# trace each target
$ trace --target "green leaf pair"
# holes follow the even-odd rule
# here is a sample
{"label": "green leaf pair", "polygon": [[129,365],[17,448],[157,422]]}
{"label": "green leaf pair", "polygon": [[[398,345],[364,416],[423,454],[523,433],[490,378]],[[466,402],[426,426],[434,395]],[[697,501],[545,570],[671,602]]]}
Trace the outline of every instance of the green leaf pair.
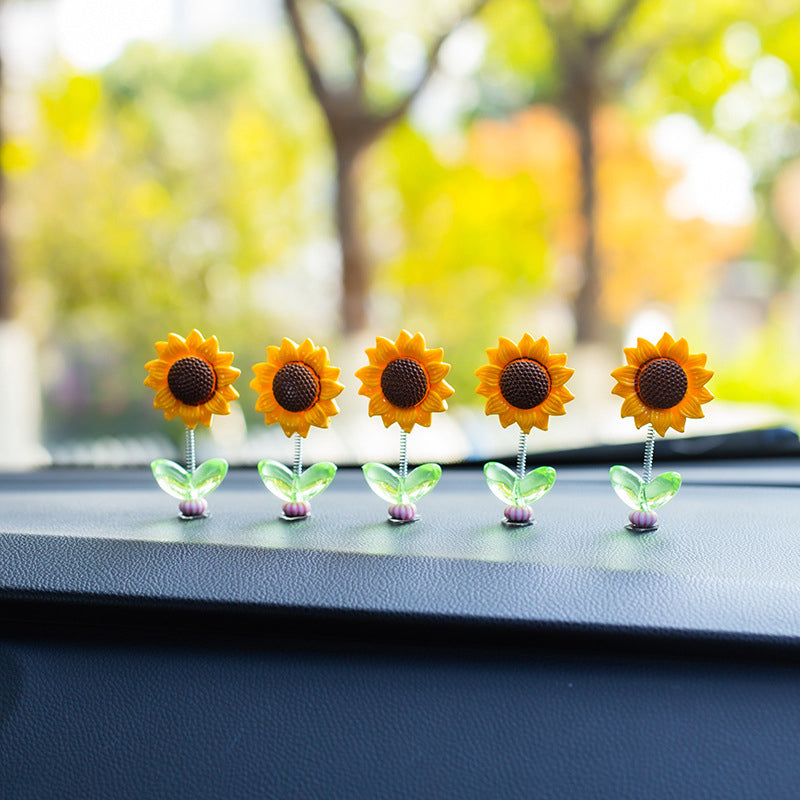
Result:
{"label": "green leaf pair", "polygon": [[617,465],[610,468],[610,479],[615,492],[626,505],[634,510],[653,511],[668,502],[678,491],[681,485],[681,475],[676,472],[668,472],[660,474],[647,483],[632,470],[621,465]]}
{"label": "green leaf pair", "polygon": [[484,465],[484,471],[488,486],[494,495],[507,504],[521,507],[536,502],[548,492],[554,484],[556,479],[556,472],[554,468],[545,466],[538,467],[530,472],[521,479],[517,474],[499,462],[489,462]]}
{"label": "green leaf pair", "polygon": [[269,460],[261,460],[258,465],[258,471],[266,488],[273,494],[285,502],[305,502],[319,494],[327,488],[335,476],[337,469],[336,465],[330,462],[320,462],[311,466],[299,475],[280,462]]}
{"label": "green leaf pair", "polygon": [[391,504],[413,503],[428,494],[437,484],[441,476],[441,466],[434,463],[429,463],[421,465],[409,473],[404,480],[395,470],[381,463],[370,462],[362,466],[362,470],[367,483],[375,494]]}
{"label": "green leaf pair", "polygon": [[202,463],[194,472],[190,473],[180,465],[167,459],[156,459],[151,464],[151,469],[156,480],[161,489],[171,496],[181,500],[203,498],[212,492],[224,479],[228,470],[228,463],[224,459],[215,458]]}

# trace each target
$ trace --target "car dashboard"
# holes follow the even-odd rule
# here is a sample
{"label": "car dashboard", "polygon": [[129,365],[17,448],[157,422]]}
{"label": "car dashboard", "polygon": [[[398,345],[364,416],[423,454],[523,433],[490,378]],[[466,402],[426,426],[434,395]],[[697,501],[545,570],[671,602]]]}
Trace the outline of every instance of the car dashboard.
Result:
{"label": "car dashboard", "polygon": [[684,484],[652,534],[625,530],[627,511],[609,485],[607,466],[560,466],[554,489],[534,507],[536,524],[522,529],[501,526],[502,504],[489,493],[479,467],[446,467],[439,487],[419,504],[420,519],[411,525],[391,526],[357,469],[342,469],[307,521],[285,522],[254,470],[233,470],[211,500],[211,518],[184,522],[146,470],[50,470],[4,477],[0,484],[0,796],[15,797],[626,797],[793,797],[800,772],[796,741],[800,728],[800,529],[794,517],[800,490],[800,461],[780,458],[689,462],[669,466],[682,473]]}

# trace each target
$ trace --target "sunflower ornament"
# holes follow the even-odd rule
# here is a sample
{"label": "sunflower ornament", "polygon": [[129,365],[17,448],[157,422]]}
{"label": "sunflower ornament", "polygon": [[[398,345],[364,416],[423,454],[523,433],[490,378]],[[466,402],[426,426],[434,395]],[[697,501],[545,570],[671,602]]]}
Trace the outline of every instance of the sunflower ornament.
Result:
{"label": "sunflower ornament", "polygon": [[180,518],[195,519],[208,516],[208,501],[204,498],[219,485],[227,474],[228,463],[222,458],[209,459],[198,467],[196,463],[195,429],[198,424],[210,427],[213,415],[230,415],[230,403],[239,397],[232,385],[241,372],[232,365],[234,353],[220,351],[217,337],[206,338],[195,328],[185,339],[174,333],[169,334],[167,340],[155,342],[157,358],[144,364],[148,374],[144,381],[145,385],[155,390],[154,408],[163,411],[167,421],[179,417],[185,425],[185,467],[166,459],[156,459],[150,465],[158,485],[168,494],[179,499]]}
{"label": "sunflower ornament", "polygon": [[451,366],[444,362],[442,348],[428,349],[421,333],[411,334],[403,329],[395,341],[382,337],[376,337],[376,346],[365,349],[370,363],[354,373],[363,383],[358,393],[369,398],[369,416],[380,416],[386,428],[396,423],[401,428],[398,472],[386,465],[373,462],[365,464],[362,468],[366,481],[375,494],[390,503],[388,513],[390,522],[400,524],[414,521],[417,517],[415,503],[435,487],[441,476],[441,466],[433,463],[423,464],[408,473],[407,438],[415,425],[430,426],[433,413],[446,411],[446,401],[455,391],[445,380]]}
{"label": "sunflower ornament", "polygon": [[655,530],[658,526],[658,518],[655,510],[670,500],[681,487],[681,476],[676,472],[668,472],[652,477],[652,468],[656,433],[663,437],[670,428],[683,433],[687,418],[698,419],[704,416],[702,405],[714,398],[705,385],[715,373],[705,368],[707,357],[705,353],[691,354],[686,338],[676,340],[665,332],[656,345],[642,338],[637,339],[637,347],[624,348],[627,364],[614,370],[611,375],[617,382],[611,393],[622,397],[621,417],[633,417],[637,429],[647,425],[647,432],[642,477],[624,466],[613,466],[610,472],[611,482],[617,494],[631,509],[628,528],[638,532]]}
{"label": "sunflower ornament", "polygon": [[489,362],[474,371],[480,382],[475,392],[486,398],[485,415],[498,415],[501,425],[505,428],[515,423],[520,428],[516,469],[515,473],[499,462],[489,462],[483,467],[487,483],[493,494],[506,503],[503,523],[510,526],[523,526],[532,524],[532,504],[545,495],[552,487],[556,478],[556,471],[552,467],[541,466],[526,474],[527,460],[527,439],[533,427],[547,431],[550,417],[566,414],[565,404],[574,398],[565,385],[575,371],[566,367],[567,356],[563,354],[551,354],[548,340],[544,337],[535,340],[527,331],[517,344],[505,337],[499,337],[498,347],[486,349]]}
{"label": "sunflower ornament", "polygon": [[316,347],[310,339],[306,339],[299,345],[288,338],[283,338],[280,346],[267,346],[267,361],[252,366],[255,376],[249,384],[258,394],[255,410],[264,413],[265,425],[280,424],[285,435],[294,440],[294,458],[292,470],[277,461],[263,460],[258,463],[258,471],[267,489],[283,501],[282,518],[291,521],[307,518],[310,512],[309,500],[324,491],[332,481],[338,468],[332,462],[318,462],[304,471],[302,463],[302,445],[311,427],[328,428],[330,418],[340,411],[333,399],[345,389],[337,380],[341,369],[330,365],[328,351],[323,347]]}

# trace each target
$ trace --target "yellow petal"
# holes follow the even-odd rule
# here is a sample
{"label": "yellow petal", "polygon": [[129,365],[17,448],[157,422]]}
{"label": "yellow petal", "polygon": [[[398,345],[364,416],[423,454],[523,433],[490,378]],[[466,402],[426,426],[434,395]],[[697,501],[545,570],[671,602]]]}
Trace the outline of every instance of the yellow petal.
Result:
{"label": "yellow petal", "polygon": [[534,425],[538,428],[544,431],[548,430],[549,421],[549,417],[541,408],[533,409],[534,413]]}
{"label": "yellow petal", "polygon": [[181,407],[179,412],[182,420],[187,427],[194,428],[200,419],[200,409],[196,406],[184,406]]}
{"label": "yellow petal", "polygon": [[502,369],[505,365],[501,357],[499,348],[487,348],[486,351],[487,357],[490,363],[490,364],[498,366]]}
{"label": "yellow petal", "polygon": [[397,422],[404,431],[410,432],[415,424],[419,421],[420,424],[426,427],[430,425],[430,415],[428,414],[427,423],[423,420],[419,419],[419,417],[424,417],[424,414],[418,414],[416,409],[401,409],[397,411]]}
{"label": "yellow petal", "polygon": [[499,356],[502,364],[504,365],[514,360],[521,358],[521,354],[519,349],[515,343],[506,337],[499,337]]}
{"label": "yellow petal", "polygon": [[675,341],[669,333],[665,332],[659,340],[656,346],[659,356],[668,357],[669,350],[675,345]]}
{"label": "yellow petal", "polygon": [[156,394],[154,400],[154,408],[159,409],[165,409],[178,402],[168,387],[162,387]]}
{"label": "yellow petal", "polygon": [[282,361],[280,348],[274,345],[270,345],[266,347],[267,357],[267,365],[271,365],[277,368],[284,365],[285,362]]}
{"label": "yellow petal", "polygon": [[396,340],[395,345],[399,354],[406,355],[405,350],[408,343],[412,337],[409,331],[402,329],[399,334]]}
{"label": "yellow petal", "polygon": [[168,341],[166,351],[166,355],[171,358],[188,354],[185,342],[183,338],[171,332],[168,336]]}
{"label": "yellow petal", "polygon": [[234,401],[239,398],[239,394],[237,390],[232,387],[231,385],[219,387],[218,391],[221,396],[226,400],[230,402]]}
{"label": "yellow petal", "polygon": [[227,401],[217,392],[212,397],[205,405],[212,414],[225,415],[232,413]]}
{"label": "yellow petal", "polygon": [[686,364],[689,356],[689,348],[687,340],[684,338],[679,338],[668,350],[667,357],[672,359],[682,366]]}
{"label": "yellow petal", "polygon": [[337,415],[339,412],[339,408],[333,400],[322,400],[318,403],[320,407],[327,416],[330,417]]}
{"label": "yellow petal", "polygon": [[[515,410],[509,407],[506,411],[499,415],[499,420],[502,426],[502,427],[506,428],[517,421],[516,418],[516,414]],[[524,431],[527,433],[528,431]]]}
{"label": "yellow petal", "polygon": [[531,353],[535,343],[533,337],[529,332],[525,332],[522,337],[518,345],[522,357],[536,359]]}
{"label": "yellow petal", "polygon": [[380,366],[374,365],[368,365],[361,368],[355,372],[355,377],[362,381],[365,386],[376,387],[380,385],[383,370]]}
{"label": "yellow petal", "polygon": [[474,373],[481,381],[487,384],[495,386],[499,385],[500,377],[502,373],[502,368],[492,364],[487,364],[478,368]]}
{"label": "yellow petal", "polygon": [[620,413],[622,417],[635,416],[642,413],[647,410],[646,406],[640,401],[637,395],[634,394],[630,396],[623,402]]}
{"label": "yellow petal", "polygon": [[305,413],[306,421],[312,425],[322,428],[325,428],[329,427],[329,423],[328,418],[318,404],[317,404]]}
{"label": "yellow petal", "polygon": [[689,374],[695,387],[702,387],[712,378],[715,372],[698,367],[690,370]]}
{"label": "yellow petal", "polygon": [[443,362],[444,352],[442,348],[435,348],[424,350],[421,360],[422,364],[428,367],[437,363],[441,363],[449,369],[450,365]]}
{"label": "yellow petal", "polygon": [[574,369],[563,367],[553,367],[548,371],[549,373],[552,387],[554,388],[562,386],[571,378],[575,371]]}
{"label": "yellow petal", "polygon": [[621,384],[628,386],[634,386],[635,382],[635,378],[638,370],[635,366],[626,365],[618,368],[611,372],[611,377],[612,377]]}
{"label": "yellow petal", "polygon": [[558,416],[566,414],[566,410],[561,399],[554,394],[551,393],[545,401],[540,406],[541,410],[550,415]]}
{"label": "yellow petal", "polygon": [[304,361],[308,363],[307,359],[315,351],[315,347],[312,341],[308,337],[298,346],[298,355],[300,360]]}
{"label": "yellow petal", "polygon": [[269,414],[274,413],[279,407],[271,391],[269,391],[259,396],[256,403],[255,408],[256,412],[261,412]]}
{"label": "yellow petal", "polygon": [[147,362],[144,367],[149,373],[151,377],[157,380],[164,380],[167,376],[169,369],[167,363],[159,359],[158,359]]}
{"label": "yellow petal", "polygon": [[315,371],[317,375],[321,377],[324,373],[329,360],[328,351],[324,348],[318,348],[304,360]]}
{"label": "yellow petal", "polygon": [[379,337],[376,337],[376,363],[385,365],[398,357],[399,353],[394,343],[384,337]]}
{"label": "yellow petal", "polygon": [[144,385],[157,391],[164,387],[165,383],[166,383],[165,379],[155,379],[152,375],[148,375],[143,382]]}
{"label": "yellow petal", "polygon": [[671,410],[653,410],[650,414],[650,421],[657,433],[663,437],[669,428],[671,423]]}
{"label": "yellow petal", "polygon": [[286,337],[284,337],[281,343],[280,350],[280,358],[284,364],[299,360],[296,343],[292,340]]}
{"label": "yellow petal", "polygon": [[437,413],[445,411],[447,407],[445,402],[434,392],[429,392],[424,399],[418,406],[419,409],[425,412],[432,413]]}
{"label": "yellow petal", "polygon": [[550,356],[549,341],[544,337],[540,337],[540,339],[535,342],[528,357],[538,362],[543,365],[545,365]]}
{"label": "yellow petal", "polygon": [[684,415],[690,418],[697,419],[704,417],[704,413],[701,407],[699,400],[694,397],[687,395],[681,403],[679,407]]}
{"label": "yellow petal", "polygon": [[455,389],[450,384],[445,381],[441,381],[431,386],[431,391],[439,395],[443,400],[448,398],[455,393]]}
{"label": "yellow petal", "polygon": [[370,399],[369,406],[369,416],[373,416],[382,415],[393,408],[390,402],[381,394],[377,394]]}
{"label": "yellow petal", "polygon": [[216,367],[217,383],[218,387],[231,385],[241,374],[239,369],[231,367]]}
{"label": "yellow petal", "polygon": [[713,394],[705,387],[699,387],[694,394],[700,403],[708,402],[714,398]]}
{"label": "yellow petal", "polygon": [[451,368],[449,364],[441,362],[434,363],[427,366],[427,371],[431,384],[435,384],[443,381],[450,371]]}
{"label": "yellow petal", "polygon": [[201,334],[199,341],[195,338],[192,347],[194,351],[200,356],[204,358],[210,363],[214,363],[219,355],[219,344],[215,335],[206,340],[203,339]]}
{"label": "yellow petal", "polygon": [[637,350],[642,363],[653,359],[659,357],[660,353],[656,346],[647,340],[640,337],[637,340]]}
{"label": "yellow petal", "polygon": [[320,383],[320,400],[330,400],[340,394],[345,388],[342,384],[334,380],[324,379]]}
{"label": "yellow petal", "polygon": [[685,417],[677,408],[673,408],[671,412],[671,425],[679,432],[684,432],[685,426]]}
{"label": "yellow petal", "polygon": [[417,333],[404,345],[404,350],[405,354],[418,360],[422,360],[425,349],[425,341],[421,333]]}
{"label": "yellow petal", "polygon": [[688,357],[684,366],[687,370],[696,367],[704,367],[706,363],[707,359],[707,354],[703,353],[698,354],[692,354]]}
{"label": "yellow petal", "polygon": [[498,415],[508,410],[510,406],[502,397],[499,393],[495,393],[486,401],[485,412],[486,415],[498,414]]}
{"label": "yellow petal", "polygon": [[201,332],[195,328],[190,332],[185,341],[188,349],[195,350],[204,342],[204,338]]}

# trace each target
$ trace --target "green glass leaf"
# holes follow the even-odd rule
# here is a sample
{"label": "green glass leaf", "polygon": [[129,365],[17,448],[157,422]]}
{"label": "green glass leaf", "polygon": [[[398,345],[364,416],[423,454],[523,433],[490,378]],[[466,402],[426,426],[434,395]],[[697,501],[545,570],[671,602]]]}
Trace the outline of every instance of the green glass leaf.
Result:
{"label": "green glass leaf", "polygon": [[307,501],[324,491],[331,483],[336,473],[337,469],[336,465],[330,462],[320,462],[306,469],[296,481],[296,500],[301,501]]}
{"label": "green glass leaf", "polygon": [[644,494],[647,507],[647,510],[654,510],[660,507],[669,501],[680,489],[682,480],[680,474],[676,472],[666,472],[657,476],[644,486]]}
{"label": "green glass leaf", "polygon": [[556,469],[546,466],[542,466],[533,470],[525,476],[519,483],[517,489],[517,498],[516,505],[527,505],[536,502],[548,492],[554,484],[556,479]]}
{"label": "green glass leaf", "polygon": [[399,475],[392,469],[386,465],[374,462],[370,462],[361,467],[366,481],[374,493],[386,501],[392,504],[404,502],[402,487]]}
{"label": "green glass leaf", "polygon": [[258,471],[265,486],[271,493],[286,502],[291,502],[296,500],[295,493],[294,476],[291,470],[282,463],[271,460],[261,460],[258,465]]}
{"label": "green glass leaf", "polygon": [[502,501],[508,504],[516,504],[515,497],[515,492],[518,480],[517,475],[508,468],[502,464],[497,462],[489,462],[484,465],[484,471],[487,483],[490,489],[495,496]]}
{"label": "green glass leaf", "polygon": [[405,482],[405,494],[406,498],[405,502],[415,502],[423,497],[431,491],[436,485],[441,477],[442,469],[440,465],[433,463],[426,463],[415,468],[412,472],[407,475]]}
{"label": "green glass leaf", "polygon": [[202,463],[193,473],[188,476],[192,492],[192,497],[201,498],[206,496],[216,489],[226,476],[228,469],[228,464],[226,460],[219,458],[214,458]]}
{"label": "green glass leaf", "polygon": [[642,493],[643,481],[635,472],[628,468],[620,465],[617,465],[610,468],[610,475],[611,483],[616,493],[627,506],[635,510],[642,509],[643,498]]}
{"label": "green glass leaf", "polygon": [[152,472],[160,488],[171,496],[180,499],[190,499],[192,490],[189,473],[178,464],[167,459],[156,459],[151,464]]}

